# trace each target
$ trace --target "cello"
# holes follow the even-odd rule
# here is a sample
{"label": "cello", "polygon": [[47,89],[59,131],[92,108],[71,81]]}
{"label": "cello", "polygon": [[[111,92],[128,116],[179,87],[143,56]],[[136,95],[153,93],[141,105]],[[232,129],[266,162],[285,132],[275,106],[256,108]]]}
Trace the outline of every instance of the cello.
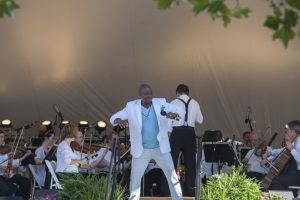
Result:
{"label": "cello", "polygon": [[284,147],[280,154],[275,159],[273,164],[271,163],[267,163],[271,166],[269,166],[269,170],[265,177],[262,180],[260,184],[263,189],[266,190],[270,187],[271,184],[273,179],[277,176],[281,174],[286,168],[289,161],[292,155],[291,154],[290,150],[286,147]]}
{"label": "cello", "polygon": [[272,180],[282,172],[285,168],[287,164],[291,157],[291,154],[289,150],[285,147],[276,159],[274,163],[274,164],[271,165],[269,171],[266,176],[262,179],[261,184],[260,184],[263,189],[267,190],[270,186],[272,182]]}

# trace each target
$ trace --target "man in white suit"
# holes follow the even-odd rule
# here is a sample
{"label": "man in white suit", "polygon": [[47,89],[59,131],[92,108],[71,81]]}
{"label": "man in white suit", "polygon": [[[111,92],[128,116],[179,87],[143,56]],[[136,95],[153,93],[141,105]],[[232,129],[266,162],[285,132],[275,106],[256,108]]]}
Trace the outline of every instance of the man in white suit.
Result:
{"label": "man in white suit", "polygon": [[178,179],[170,153],[170,145],[168,135],[168,119],[176,119],[185,116],[185,111],[179,107],[167,103],[165,99],[161,98],[153,98],[151,87],[146,84],[142,84],[139,89],[139,93],[140,99],[135,100],[127,103],[126,107],[122,110],[113,115],[110,119],[111,125],[120,125],[121,127],[125,127],[129,126],[131,147],[131,153],[133,157],[132,162],[132,166],[130,182],[130,200],[138,200],[140,196],[141,179],[148,164],[151,159],[154,159],[158,165],[163,171],[167,179],[173,200],[182,200],[182,192],[179,180]]}

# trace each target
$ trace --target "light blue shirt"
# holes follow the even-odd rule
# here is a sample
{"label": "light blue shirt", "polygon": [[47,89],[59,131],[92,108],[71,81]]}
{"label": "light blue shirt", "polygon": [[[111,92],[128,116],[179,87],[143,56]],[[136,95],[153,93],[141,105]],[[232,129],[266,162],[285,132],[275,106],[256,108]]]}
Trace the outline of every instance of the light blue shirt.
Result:
{"label": "light blue shirt", "polygon": [[153,107],[153,105],[151,105],[148,109],[142,106],[141,112],[142,116],[142,143],[144,148],[147,149],[152,149],[157,148],[159,147],[159,143],[157,139],[157,136],[159,132],[159,128],[157,119],[155,111]]}

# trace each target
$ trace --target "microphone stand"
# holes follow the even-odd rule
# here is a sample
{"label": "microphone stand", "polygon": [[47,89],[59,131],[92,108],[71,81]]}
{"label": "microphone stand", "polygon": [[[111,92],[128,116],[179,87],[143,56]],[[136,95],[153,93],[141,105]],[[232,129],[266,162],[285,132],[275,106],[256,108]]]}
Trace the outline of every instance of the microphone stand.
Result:
{"label": "microphone stand", "polygon": [[[113,145],[112,149],[112,153],[110,161],[109,173],[107,177],[106,184],[105,196],[105,200],[114,200],[114,190],[116,186],[116,173],[117,175],[116,168],[116,162],[118,146],[119,141],[118,140],[114,138],[113,141],[112,145]],[[110,191],[111,192],[109,195],[109,191],[111,184],[111,179],[113,179],[112,186],[112,187]]]}
{"label": "microphone stand", "polygon": [[55,130],[57,126],[58,122],[57,124],[58,118],[56,113],[55,118],[55,120],[53,124],[53,126],[51,130],[51,132],[55,132]]}
{"label": "microphone stand", "polygon": [[110,200],[114,200],[114,192],[116,188],[117,180],[117,175],[118,171],[119,167],[118,169],[117,159],[117,157],[119,161],[120,157],[119,159],[119,152],[118,154],[119,150],[118,151],[119,144],[119,140],[114,139],[116,140],[116,144],[114,150],[115,151],[113,159],[115,160],[113,160],[114,164],[114,168],[112,172],[113,172],[113,180],[111,192],[112,192]]}
{"label": "microphone stand", "polygon": [[125,127],[124,134],[124,141],[125,139],[124,144],[126,148],[127,146],[127,131]]}
{"label": "microphone stand", "polygon": [[[53,127],[51,129],[51,133],[52,131],[55,135],[55,130],[57,126],[57,120],[58,120],[57,118],[58,114],[55,115],[55,120],[53,124]],[[48,155],[48,153],[50,153],[50,149],[49,151],[46,155],[46,156],[50,156],[48,157],[53,159],[54,157],[55,154],[56,156],[57,149],[57,147],[51,154],[52,155]],[[61,141],[61,133],[59,133],[59,136],[58,143],[62,142]],[[53,147],[52,145],[51,149]],[[60,129],[61,131],[61,126]],[[60,124],[62,124],[61,122]]]}
{"label": "microphone stand", "polygon": [[245,119],[245,123],[248,124],[251,132],[254,130],[252,126],[252,121],[248,115],[247,119]]}
{"label": "microphone stand", "polygon": [[201,183],[202,167],[202,137],[200,136],[201,137],[197,137],[198,144],[197,155],[196,172],[196,185],[195,190],[196,188],[195,194],[196,200],[200,200],[201,198]]}
{"label": "microphone stand", "polygon": [[245,121],[246,124],[249,124],[250,131],[252,132],[254,130],[252,126],[252,121],[250,117],[252,112],[252,110],[250,106],[248,108],[247,115]]}
{"label": "microphone stand", "polygon": [[248,123],[249,123],[250,132],[251,131],[252,133],[254,129],[253,129],[252,125],[251,121],[252,122],[250,118]]}

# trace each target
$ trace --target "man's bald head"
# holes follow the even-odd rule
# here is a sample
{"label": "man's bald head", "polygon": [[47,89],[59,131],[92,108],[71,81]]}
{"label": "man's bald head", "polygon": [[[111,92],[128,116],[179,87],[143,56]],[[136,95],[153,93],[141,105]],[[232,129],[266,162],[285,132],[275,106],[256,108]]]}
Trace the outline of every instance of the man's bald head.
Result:
{"label": "man's bald head", "polygon": [[152,92],[152,89],[150,85],[143,83],[145,84],[141,84],[139,87],[139,95],[142,95],[140,94],[144,91],[142,90],[147,90],[148,89],[149,91],[149,88]]}
{"label": "man's bald head", "polygon": [[257,147],[261,144],[261,142],[262,138],[260,133],[258,132],[252,132],[251,135],[251,142],[252,146]]}
{"label": "man's bald head", "polygon": [[153,98],[152,89],[148,84],[141,84],[139,88],[139,95],[142,101],[142,105],[151,105],[152,99]]}

